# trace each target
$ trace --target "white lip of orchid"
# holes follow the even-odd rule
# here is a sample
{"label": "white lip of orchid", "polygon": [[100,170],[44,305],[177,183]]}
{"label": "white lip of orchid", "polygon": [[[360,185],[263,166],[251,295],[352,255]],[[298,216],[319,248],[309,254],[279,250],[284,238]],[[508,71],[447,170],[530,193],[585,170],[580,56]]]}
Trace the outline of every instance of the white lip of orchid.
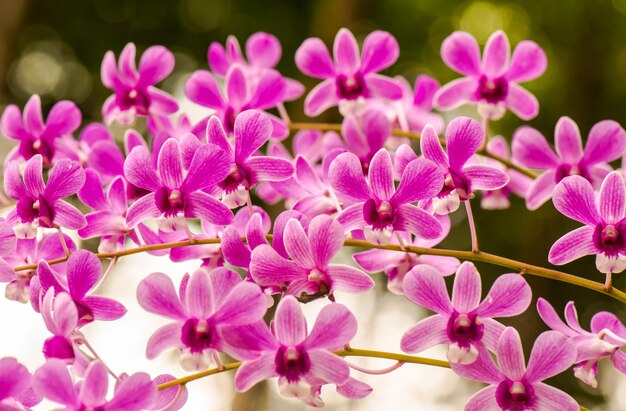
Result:
{"label": "white lip of orchid", "polygon": [[478,350],[474,345],[470,345],[468,349],[460,347],[458,343],[452,343],[448,345],[448,350],[446,356],[451,363],[456,363],[464,365],[468,365],[473,363],[477,358],[479,354]]}
{"label": "white lip of orchid", "polygon": [[208,368],[212,364],[213,360],[211,354],[211,349],[204,350],[200,353],[192,353],[188,348],[180,349],[179,362],[182,368],[186,371],[195,371],[202,370]]}
{"label": "white lip of orchid", "polygon": [[393,233],[393,227],[389,226],[382,229],[375,229],[371,226],[367,226],[363,228],[365,238],[368,242],[380,245],[385,245],[390,244]]}
{"label": "white lip of orchid", "polygon": [[598,382],[597,384],[596,374],[593,369],[593,367],[598,361],[586,361],[585,365],[580,367],[575,368],[574,373],[575,377],[581,380],[592,387],[597,389]]}

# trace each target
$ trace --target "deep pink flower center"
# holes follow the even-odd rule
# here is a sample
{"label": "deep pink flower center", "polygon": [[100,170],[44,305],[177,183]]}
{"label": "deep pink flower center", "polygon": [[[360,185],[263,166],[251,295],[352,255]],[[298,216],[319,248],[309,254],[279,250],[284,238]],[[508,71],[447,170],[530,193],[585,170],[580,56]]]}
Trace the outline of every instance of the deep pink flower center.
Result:
{"label": "deep pink flower center", "polygon": [[54,214],[54,210],[48,203],[43,195],[41,195],[36,199],[29,197],[19,199],[16,210],[18,215],[22,220],[24,222],[29,223],[38,218],[38,223],[40,227],[51,228],[53,227]]}
{"label": "deep pink flower center", "polygon": [[209,320],[200,320],[192,317],[185,322],[182,328],[181,337],[183,344],[189,348],[192,353],[199,353],[213,346],[214,326]]}
{"label": "deep pink flower center", "polygon": [[302,376],[308,372],[311,366],[310,359],[304,347],[300,345],[288,347],[283,345],[281,345],[276,354],[275,361],[276,371],[278,375],[286,378],[289,383],[297,382]]}
{"label": "deep pink flower center", "polygon": [[531,384],[524,380],[516,381],[509,380],[507,379],[499,384],[496,391],[496,400],[498,404],[503,410],[516,411],[521,411],[531,409],[535,401],[535,397],[534,390]]}
{"label": "deep pink flower center", "polygon": [[483,75],[479,79],[479,84],[477,92],[477,96],[479,100],[484,100],[490,103],[494,104],[505,100],[508,93],[508,81],[503,76],[495,79],[489,79],[487,76]]}
{"label": "deep pink flower center", "polygon": [[447,329],[447,334],[451,342],[457,343],[459,347],[469,349],[469,347],[481,341],[484,333],[484,326],[480,321],[479,317],[471,313],[459,313],[455,310],[449,318]]}
{"label": "deep pink flower center", "polygon": [[51,164],[51,160],[54,155],[54,146],[48,143],[47,139],[41,138],[25,137],[21,142],[19,147],[19,151],[22,156],[27,160],[38,154],[42,154],[42,162],[44,167],[50,167]]}
{"label": "deep pink flower center", "polygon": [[394,215],[394,206],[388,201],[380,201],[378,202],[373,199],[369,199],[364,203],[363,210],[364,220],[375,230],[380,230],[393,225]]}
{"label": "deep pink flower center", "polygon": [[448,174],[444,180],[444,184],[441,190],[438,195],[438,198],[442,198],[447,196],[455,189],[461,201],[464,201],[468,199],[471,193],[471,182],[466,178],[449,167],[448,170]]}
{"label": "deep pink flower center", "polygon": [[71,359],[72,361],[74,358],[74,352],[71,341],[65,337],[61,336],[54,336],[47,339],[44,343],[43,349],[43,353],[46,359],[51,358],[57,358],[67,360]]}
{"label": "deep pink flower center", "polygon": [[569,164],[562,164],[557,167],[555,177],[555,182],[558,183],[564,178],[568,176],[578,175],[583,177],[591,182],[591,178],[588,172],[587,167],[582,164],[573,165]]}
{"label": "deep pink flower center", "polygon": [[179,190],[166,188],[167,187],[161,187],[155,194],[155,201],[158,209],[167,216],[171,216],[175,215],[184,210],[184,206],[185,202],[184,193]]}
{"label": "deep pink flower center", "polygon": [[605,224],[601,223],[596,226],[593,237],[595,245],[605,253],[608,257],[614,257],[621,253],[623,254],[626,250],[626,225],[620,223],[614,224]]}
{"label": "deep pink flower center", "polygon": [[223,125],[225,129],[225,131],[229,134],[233,133],[234,129],[235,118],[236,118],[239,113],[232,107],[228,106],[224,113]]}
{"label": "deep pink flower center", "polygon": [[220,188],[221,188],[228,193],[235,191],[241,184],[246,190],[250,189],[250,176],[247,170],[243,167],[238,164],[233,164],[227,177],[223,181],[219,183]]}
{"label": "deep pink flower center", "polygon": [[351,75],[339,74],[336,78],[336,82],[337,94],[340,99],[353,100],[361,96],[365,96],[367,91],[365,82],[362,74],[358,71]]}
{"label": "deep pink flower center", "polygon": [[135,106],[138,114],[147,114],[150,104],[151,100],[146,90],[139,88],[131,88],[129,89],[124,89],[120,91],[116,94],[116,101],[118,106],[123,110],[127,110]]}

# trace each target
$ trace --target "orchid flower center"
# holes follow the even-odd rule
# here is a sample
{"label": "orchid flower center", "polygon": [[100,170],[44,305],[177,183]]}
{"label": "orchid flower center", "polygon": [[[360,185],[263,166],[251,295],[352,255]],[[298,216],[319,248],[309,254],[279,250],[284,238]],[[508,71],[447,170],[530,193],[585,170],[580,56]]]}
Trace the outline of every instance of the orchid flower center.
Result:
{"label": "orchid flower center", "polygon": [[184,324],[181,333],[181,337],[183,344],[189,348],[192,353],[198,353],[212,347],[213,341],[213,329],[212,325],[209,321],[204,319],[200,320],[195,318],[190,318]]}
{"label": "orchid flower center", "polygon": [[452,168],[448,168],[448,174],[445,179],[443,187],[439,193],[437,198],[443,198],[447,196],[455,189],[461,201],[469,199],[471,192],[471,186],[470,182],[467,178],[453,170]]}
{"label": "orchid flower center", "polygon": [[496,400],[499,406],[504,410],[519,411],[531,409],[535,401],[534,387],[524,380],[513,381],[509,380],[505,380],[499,384],[496,390]]}
{"label": "orchid flower center", "polygon": [[16,210],[19,217],[26,223],[30,223],[37,219],[39,227],[51,228],[53,227],[54,213],[54,209],[50,207],[48,203],[44,197],[41,194],[38,198],[26,197],[19,199]]}
{"label": "orchid flower center", "polygon": [[484,100],[489,103],[494,104],[505,100],[508,93],[508,82],[505,78],[501,77],[494,79],[489,79],[484,75],[479,78],[479,84],[477,92],[479,100]]}
{"label": "orchid flower center", "polygon": [[169,189],[165,187],[161,187],[155,194],[155,201],[158,209],[167,217],[176,216],[178,213],[183,211],[185,202],[184,193],[177,189]]}
{"label": "orchid flower center", "polygon": [[33,149],[37,151],[38,150],[41,148],[42,144],[43,143],[39,140],[35,140],[32,145]]}
{"label": "orchid flower center", "polygon": [[305,348],[301,346],[281,346],[278,350],[275,359],[275,365],[277,374],[286,378],[289,383],[297,382],[302,376],[308,372],[311,366],[310,360]]}
{"label": "orchid flower center", "polygon": [[324,273],[320,270],[316,268],[312,270],[311,270],[308,276],[308,280],[312,282],[320,283],[324,281],[325,277]]}
{"label": "orchid flower center", "polygon": [[378,205],[375,199],[369,199],[364,203],[363,212],[364,218],[367,223],[372,226],[373,230],[382,230],[393,225],[394,213],[394,206],[388,201],[381,201]]}
{"label": "orchid flower center", "polygon": [[557,167],[555,177],[555,182],[558,183],[564,178],[568,176],[572,176],[576,175],[581,176],[591,181],[587,169],[584,165],[578,164],[574,165],[570,164],[562,164]]}
{"label": "orchid flower center", "polygon": [[171,208],[178,208],[182,207],[182,196],[180,191],[178,190],[173,190],[170,192],[169,199],[168,197]]}
{"label": "orchid flower center", "polygon": [[359,71],[351,75],[339,74],[336,79],[337,94],[339,98],[348,100],[352,100],[356,99],[361,96],[365,96],[367,93],[365,82],[363,76]]}
{"label": "orchid flower center", "polygon": [[448,321],[447,333],[450,340],[451,341],[458,344],[460,348],[468,349],[472,345],[476,344],[482,339],[484,332],[484,326],[479,317],[474,314],[468,313],[459,313],[455,310]]}
{"label": "orchid flower center", "polygon": [[136,88],[123,90],[121,93],[116,95],[116,101],[119,106],[122,110],[127,110],[134,107],[139,114],[147,114],[150,104],[151,100],[147,92],[143,90]]}
{"label": "orchid flower center", "polygon": [[622,231],[622,226],[620,223],[616,224],[609,224],[605,225],[601,223],[597,225],[597,226],[594,232],[594,244],[600,249],[609,257],[614,257],[622,253],[626,250],[626,242]]}
{"label": "orchid flower center", "polygon": [[249,173],[242,167],[235,163],[230,166],[229,174],[223,181],[219,183],[220,188],[222,188],[227,193],[231,193],[237,190],[240,185],[246,190],[250,189],[250,180]]}
{"label": "orchid flower center", "polygon": [[234,127],[235,119],[236,118],[238,114],[233,107],[229,106],[228,106],[224,113],[224,118],[223,125],[227,133],[230,134],[234,131]]}

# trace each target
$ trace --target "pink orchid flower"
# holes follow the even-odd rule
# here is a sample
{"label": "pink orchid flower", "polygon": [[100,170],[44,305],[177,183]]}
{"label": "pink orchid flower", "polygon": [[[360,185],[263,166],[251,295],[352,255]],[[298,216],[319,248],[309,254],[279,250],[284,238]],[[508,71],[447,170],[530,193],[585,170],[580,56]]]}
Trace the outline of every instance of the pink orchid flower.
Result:
{"label": "pink orchid flower", "polygon": [[563,322],[549,302],[541,297],[537,302],[537,311],[544,322],[551,328],[569,337],[574,344],[578,354],[575,361],[574,375],[590,386],[597,388],[598,362],[604,358],[610,358],[616,370],[626,375],[626,354],[620,349],[626,346],[626,328],[618,318],[613,314],[605,311],[596,313],[591,320],[591,332],[583,329],[579,322],[577,312],[573,302],[569,301],[565,308],[565,317],[567,324]]}
{"label": "pink orchid flower", "polygon": [[520,274],[506,274],[499,276],[491,288],[486,298],[481,303],[481,277],[474,265],[470,262],[465,262],[457,269],[451,300],[448,293],[444,279],[440,272],[428,265],[417,265],[406,275],[403,285],[404,294],[413,302],[437,313],[420,321],[406,332],[402,338],[401,349],[409,353],[419,352],[437,344],[448,343],[447,359],[452,363],[470,364],[476,361],[482,346],[495,352],[497,340],[504,329],[503,325],[493,319],[495,317],[511,317],[524,313],[531,301],[531,288]]}
{"label": "pink orchid flower", "polygon": [[535,341],[526,367],[523,349],[519,334],[513,327],[507,327],[502,333],[497,343],[497,356],[499,367],[497,367],[489,353],[483,350],[473,365],[451,364],[454,371],[463,377],[487,383],[489,386],[481,390],[469,399],[465,406],[464,411],[511,410],[542,411],[547,410],[576,411],[580,410],[578,403],[569,395],[542,382],[547,379],[564,371],[572,365],[576,357],[576,350],[573,343],[560,333],[555,331],[543,332]]}
{"label": "pink orchid flower", "polygon": [[604,178],[612,169],[608,163],[621,157],[626,150],[626,131],[615,121],[607,120],[599,122],[592,127],[589,133],[584,150],[579,129],[575,122],[567,117],[561,117],[556,125],[555,134],[556,154],[540,132],[528,126],[522,126],[514,133],[512,145],[513,159],[522,165],[532,169],[546,170],[532,182],[526,194],[526,205],[529,210],[534,210],[538,208],[551,198],[555,187],[565,176],[578,175],[590,181],[594,188],[598,188]]}
{"label": "pink orchid flower", "polygon": [[345,306],[335,303],[325,306],[320,312],[310,332],[307,331],[306,321],[298,301],[292,296],[285,296],[278,305],[271,331],[265,324],[261,323],[239,328],[225,337],[234,348],[237,356],[244,360],[235,377],[235,389],[240,392],[246,391],[257,383],[267,378],[278,377],[279,392],[284,396],[308,400],[313,386],[331,383],[340,386],[349,382],[350,369],[343,359],[331,352],[343,348],[357,333],[357,323],[355,317]]}
{"label": "pink orchid flower", "polygon": [[153,46],[147,49],[141,57],[138,71],[135,64],[136,46],[132,43],[128,43],[120,55],[117,67],[113,51],[109,51],[105,54],[101,68],[101,78],[104,85],[115,93],[106,100],[103,106],[102,112],[104,120],[107,125],[116,120],[125,126],[134,123],[136,116],[165,116],[178,112],[178,104],[173,96],[153,86],[164,79],[172,72],[175,63],[173,54],[163,46]]}
{"label": "pink orchid flower", "polygon": [[355,37],[348,29],[342,28],[336,35],[333,48],[334,62],[331,58],[327,48],[320,38],[310,38],[304,41],[296,52],[295,60],[298,68],[305,74],[312,77],[323,79],[306,97],[304,105],[305,114],[312,117],[320,114],[329,108],[344,103],[350,104],[355,102],[359,103],[370,97],[381,97],[394,100],[402,98],[402,89],[396,80],[377,73],[392,65],[397,59],[399,55],[399,47],[395,38],[389,33],[382,31],[374,31],[365,38],[361,57]]}
{"label": "pink orchid flower", "polygon": [[452,81],[439,89],[434,98],[436,108],[446,110],[451,110],[465,103],[477,104],[479,113],[484,119],[499,120],[508,109],[524,120],[530,120],[538,114],[539,104],[534,96],[517,83],[533,80],[542,75],[547,66],[547,59],[543,50],[534,42],[526,40],[519,43],[516,47],[511,58],[509,40],[503,31],[495,31],[489,38],[484,48],[481,62],[478,44],[472,35],[458,30],[445,39],[441,47],[441,55],[443,60],[450,68],[466,77]]}

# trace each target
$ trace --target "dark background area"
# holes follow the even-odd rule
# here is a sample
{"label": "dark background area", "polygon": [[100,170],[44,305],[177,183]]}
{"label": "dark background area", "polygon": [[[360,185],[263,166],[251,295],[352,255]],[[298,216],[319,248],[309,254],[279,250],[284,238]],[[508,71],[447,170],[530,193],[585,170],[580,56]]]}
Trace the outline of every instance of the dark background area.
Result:
{"label": "dark background area", "polygon": [[[440,61],[439,50],[442,40],[456,29],[468,30],[482,43],[495,29],[505,29],[513,46],[522,39],[533,39],[547,51],[549,64],[546,74],[527,85],[541,103],[540,115],[529,123],[552,141],[554,126],[560,116],[568,115],[578,123],[584,138],[592,125],[603,119],[613,119],[626,125],[626,0],[581,1],[577,0],[492,2],[432,0],[344,0],[299,1],[141,0],[48,0],[44,1],[0,0],[0,110],[8,103],[23,105],[32,93],[40,94],[46,108],[59,99],[72,99],[79,105],[86,120],[99,121],[101,104],[110,93],[100,83],[99,70],[104,52],[112,49],[117,55],[128,41],[134,41],[140,50],[154,44],[163,44],[176,53],[176,71],[162,86],[169,91],[179,90],[192,70],[207,67],[206,52],[211,41],[224,42],[228,34],[234,34],[243,45],[248,35],[261,30],[275,34],[283,45],[283,57],[278,68],[286,75],[302,81],[309,89],[317,82],[298,73],[293,60],[295,50],[307,37],[318,36],[330,45],[339,27],[349,27],[360,41],[370,30],[381,29],[389,31],[399,40],[401,51],[400,60],[386,73],[405,75],[412,83],[418,73],[428,73],[445,82],[458,77]],[[481,248],[487,251],[547,267],[547,253],[554,240],[579,225],[557,213],[550,203],[531,214],[518,198],[510,209],[503,211],[475,211]],[[524,338],[527,352],[531,342],[545,327],[536,314],[534,303],[539,296],[547,297],[561,314],[566,301],[575,299],[584,328],[595,311],[609,310],[624,318],[624,306],[608,297],[569,285],[528,276],[534,294],[533,303],[525,315],[504,323],[517,326]],[[568,372],[553,381],[588,406],[603,402],[597,391],[584,387]],[[454,217],[456,224],[444,247],[469,249],[469,234],[463,214],[460,210]],[[598,281],[604,278],[596,272],[593,256],[562,268],[567,272]],[[492,131],[508,138],[522,122],[510,114],[492,126]],[[495,277],[506,270],[479,264],[484,275],[484,293]],[[293,120],[305,120],[301,99],[287,106]],[[336,110],[330,110],[315,121],[340,121]],[[626,274],[615,275],[615,287],[626,289]],[[462,113],[475,113],[471,108]]]}

